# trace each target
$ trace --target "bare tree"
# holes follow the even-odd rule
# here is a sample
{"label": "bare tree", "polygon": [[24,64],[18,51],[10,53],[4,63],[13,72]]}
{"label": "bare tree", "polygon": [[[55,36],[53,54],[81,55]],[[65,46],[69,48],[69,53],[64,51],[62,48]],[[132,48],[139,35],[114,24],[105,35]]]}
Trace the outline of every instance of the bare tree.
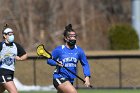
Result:
{"label": "bare tree", "polygon": [[[40,43],[44,43],[50,50],[63,42],[62,39],[63,38],[62,34],[66,25],[70,23],[73,24],[73,28],[76,30],[79,35],[80,40],[81,39],[78,43],[84,47],[85,49],[94,50],[98,50],[107,49],[108,44],[107,33],[107,29],[108,29],[110,25],[117,23],[126,23],[130,22],[130,18],[131,14],[130,7],[131,2],[128,0],[0,0],[0,22],[1,28],[4,23],[9,22],[16,26],[17,41],[23,44],[28,51],[33,51],[36,47],[36,45]],[[93,41],[91,42],[89,44],[89,41]]]}
{"label": "bare tree", "polygon": [[84,3],[85,5],[85,0],[79,0],[81,9],[81,19],[82,31],[82,35],[83,41],[86,45],[88,43],[86,42],[87,40],[86,41],[87,37],[86,26],[85,13],[85,7]]}

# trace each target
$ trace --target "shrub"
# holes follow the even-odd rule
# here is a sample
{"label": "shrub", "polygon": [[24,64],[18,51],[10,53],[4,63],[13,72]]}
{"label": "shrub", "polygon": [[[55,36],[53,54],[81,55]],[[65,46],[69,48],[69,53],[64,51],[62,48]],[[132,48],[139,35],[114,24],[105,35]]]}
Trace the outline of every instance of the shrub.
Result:
{"label": "shrub", "polygon": [[121,24],[117,25],[115,25],[110,28],[109,31],[109,35],[108,33],[109,37],[110,45],[111,50],[127,50],[138,49],[139,47],[139,40],[138,36],[136,32],[131,25]]}

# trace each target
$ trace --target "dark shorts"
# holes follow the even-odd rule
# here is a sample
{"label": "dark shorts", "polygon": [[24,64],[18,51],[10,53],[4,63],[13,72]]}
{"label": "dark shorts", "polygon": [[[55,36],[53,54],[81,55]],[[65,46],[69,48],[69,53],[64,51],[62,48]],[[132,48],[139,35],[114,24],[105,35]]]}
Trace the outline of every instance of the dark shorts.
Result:
{"label": "dark shorts", "polygon": [[13,75],[12,74],[9,74],[5,75],[0,75],[0,83],[5,83],[9,81],[13,81]]}
{"label": "dark shorts", "polygon": [[57,79],[53,79],[53,84],[56,89],[60,84],[61,84],[69,80],[65,78],[55,78]]}
{"label": "dark shorts", "polygon": [[14,72],[10,70],[6,69],[0,68],[0,83],[5,83],[9,81],[13,81],[14,76]]}
{"label": "dark shorts", "polygon": [[72,85],[73,85],[73,81],[72,79],[72,83],[71,80],[69,80],[66,78],[56,78],[54,79],[53,80],[53,84],[56,89],[60,84],[61,84],[67,81],[69,81],[70,81]]}

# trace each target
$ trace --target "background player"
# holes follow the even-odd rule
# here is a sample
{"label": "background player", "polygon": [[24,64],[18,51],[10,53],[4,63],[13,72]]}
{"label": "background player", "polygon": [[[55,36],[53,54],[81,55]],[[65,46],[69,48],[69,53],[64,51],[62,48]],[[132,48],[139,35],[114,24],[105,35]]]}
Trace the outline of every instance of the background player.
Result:
{"label": "background player", "polygon": [[15,42],[14,41],[14,34],[13,29],[9,28],[6,24],[6,26],[2,32],[3,40],[4,41],[0,42],[0,93],[2,93],[6,90],[10,93],[18,93],[15,85],[13,81],[15,68],[15,62],[16,60],[20,60],[21,61],[26,59],[27,57],[27,55],[25,51],[22,47],[22,46]]}

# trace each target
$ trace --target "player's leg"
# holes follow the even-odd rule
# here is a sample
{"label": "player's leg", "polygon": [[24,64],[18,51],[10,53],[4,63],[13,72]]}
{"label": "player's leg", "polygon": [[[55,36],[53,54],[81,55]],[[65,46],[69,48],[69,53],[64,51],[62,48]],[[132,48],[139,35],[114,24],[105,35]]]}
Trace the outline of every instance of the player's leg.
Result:
{"label": "player's leg", "polygon": [[77,93],[76,89],[74,88],[72,84],[68,81],[67,81],[63,83],[58,86],[57,89],[60,93],[62,92],[63,93]]}
{"label": "player's leg", "polygon": [[63,78],[56,78],[58,79],[54,79],[53,82],[53,83],[55,87],[58,91],[57,93],[77,93],[76,89],[73,87],[73,86],[67,79]]}
{"label": "player's leg", "polygon": [[5,90],[5,86],[4,88],[3,84],[0,84],[0,93],[3,93]]}
{"label": "player's leg", "polygon": [[13,81],[13,74],[7,74],[2,76],[3,81],[3,85],[6,90],[10,93],[18,93],[17,90],[17,89]]}
{"label": "player's leg", "polygon": [[8,81],[10,82],[6,82],[4,85],[5,89],[10,93],[18,93],[17,90],[17,89],[13,81]]}
{"label": "player's leg", "polygon": [[5,91],[5,87],[3,85],[3,79],[1,73],[0,75],[0,93],[3,93]]}

